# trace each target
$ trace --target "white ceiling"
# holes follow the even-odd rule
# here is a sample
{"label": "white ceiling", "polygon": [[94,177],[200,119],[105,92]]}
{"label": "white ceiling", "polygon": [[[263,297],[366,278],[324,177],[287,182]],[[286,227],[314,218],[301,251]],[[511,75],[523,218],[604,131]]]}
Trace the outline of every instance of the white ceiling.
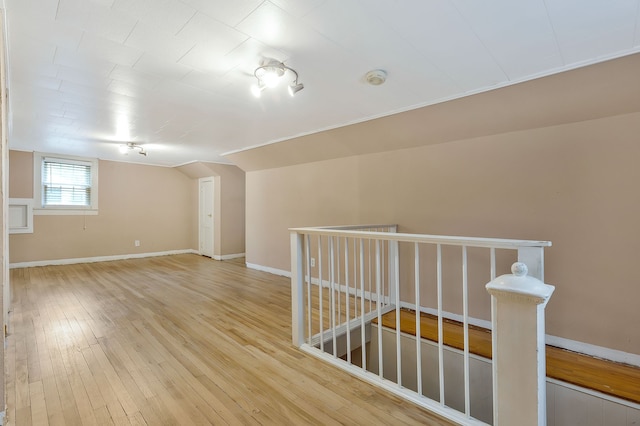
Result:
{"label": "white ceiling", "polygon": [[[11,148],[172,166],[198,160],[225,162],[224,153],[410,109],[640,51],[640,0],[244,0],[4,0],[7,13]],[[306,88],[291,98],[283,85],[256,99],[250,93],[254,71],[263,57],[276,58],[297,71]],[[133,153],[122,157],[117,148],[124,140],[143,144],[149,152],[148,158]],[[377,88],[363,82],[367,70],[386,69],[389,80]]]}

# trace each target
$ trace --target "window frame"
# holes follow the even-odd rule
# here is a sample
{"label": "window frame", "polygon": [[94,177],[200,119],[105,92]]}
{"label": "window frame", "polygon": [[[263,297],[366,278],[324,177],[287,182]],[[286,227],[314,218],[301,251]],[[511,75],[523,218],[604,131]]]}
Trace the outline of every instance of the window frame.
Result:
{"label": "window frame", "polygon": [[[53,154],[34,152],[34,165],[33,169],[34,173],[34,202],[33,211],[34,215],[98,215],[98,177],[99,171],[98,167],[99,163],[98,159],[57,154]],[[43,205],[43,188],[42,175],[43,163],[46,159],[59,161],[60,163],[77,164],[78,162],[90,164],[91,174],[91,186],[90,205],[86,206],[70,205]]]}

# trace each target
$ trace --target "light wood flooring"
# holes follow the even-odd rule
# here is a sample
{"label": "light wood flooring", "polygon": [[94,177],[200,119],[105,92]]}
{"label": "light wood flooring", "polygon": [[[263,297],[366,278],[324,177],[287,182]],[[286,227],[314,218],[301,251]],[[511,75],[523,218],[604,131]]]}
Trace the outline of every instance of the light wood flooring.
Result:
{"label": "light wood flooring", "polygon": [[153,258],[86,264],[15,269],[10,272],[13,294],[10,332],[6,353],[7,423],[13,425],[98,425],[123,424],[148,425],[241,424],[290,425],[323,424],[446,425],[450,423],[299,351],[291,345],[290,283],[289,279],[247,269],[240,260],[220,262],[194,255],[177,255]]}

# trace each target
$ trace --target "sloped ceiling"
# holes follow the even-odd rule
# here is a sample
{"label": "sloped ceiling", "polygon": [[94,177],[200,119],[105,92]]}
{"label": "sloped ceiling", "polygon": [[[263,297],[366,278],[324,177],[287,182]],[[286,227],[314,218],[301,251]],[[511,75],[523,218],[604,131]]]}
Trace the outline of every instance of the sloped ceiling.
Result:
{"label": "sloped ceiling", "polygon": [[[193,161],[230,162],[234,158],[223,154],[423,107],[640,51],[640,0],[595,1],[559,0],[486,1],[464,0],[270,0],[5,0],[9,70],[10,148],[173,166]],[[284,84],[254,99],[249,90],[254,81],[253,70],[266,58],[275,58],[296,70],[305,88],[294,97],[287,96]],[[371,69],[384,69],[389,76],[385,84],[376,87],[366,84],[363,76]],[[124,142],[143,144],[150,155],[121,155],[117,148]]]}
{"label": "sloped ceiling", "polygon": [[590,120],[611,116],[640,112],[640,53],[518,84],[359,123],[291,139],[229,154],[227,158],[246,171],[265,169],[350,156],[402,149],[448,142]]}

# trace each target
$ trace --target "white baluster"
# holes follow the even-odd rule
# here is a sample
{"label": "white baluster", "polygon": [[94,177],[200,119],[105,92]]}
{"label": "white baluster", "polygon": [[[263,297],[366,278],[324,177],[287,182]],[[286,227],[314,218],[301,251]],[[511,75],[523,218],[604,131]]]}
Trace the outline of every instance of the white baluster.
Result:
{"label": "white baluster", "polygon": [[332,344],[333,356],[337,358],[337,340],[336,329],[337,325],[336,323],[335,278],[335,262],[334,241],[334,237],[329,237],[329,248],[330,270],[330,314],[331,316],[330,325],[332,333]]}
{"label": "white baluster", "polygon": [[307,340],[309,344],[311,343],[312,333],[312,288],[311,267],[310,265],[311,261],[310,244],[310,235],[305,235],[304,243],[305,245],[306,260],[305,264],[306,268],[307,286],[307,317],[308,331]]}
{"label": "white baluster", "polygon": [[390,277],[392,273],[393,278],[390,282],[390,297],[393,296],[393,298],[396,310],[396,347],[397,369],[397,383],[399,387],[402,387],[402,368],[401,345],[402,334],[401,333],[401,316],[400,287],[399,289],[400,282],[399,273],[400,275],[399,262],[399,249],[397,241],[390,241],[389,244],[390,248],[389,252],[390,256],[390,265],[393,265],[390,269]]}
{"label": "white baluster", "polygon": [[349,270],[349,247],[348,240],[346,237],[344,242],[345,262],[345,284],[346,288],[345,293],[345,307],[346,311],[345,315],[346,333],[347,355],[347,362],[351,365],[351,343],[350,320],[350,293]]}
{"label": "white baluster", "polygon": [[384,361],[383,356],[382,337],[382,333],[381,288],[381,277],[380,240],[375,240],[376,256],[376,299],[378,327],[378,357],[379,371],[378,371],[380,379],[383,379],[383,369]]}
{"label": "white baluster", "polygon": [[322,269],[323,271],[322,254],[322,236],[318,236],[318,262],[319,290],[319,321],[320,325],[319,329],[320,337],[320,350],[324,353],[324,331],[323,296],[324,298],[323,290]]}
{"label": "white baluster", "polygon": [[365,300],[364,296],[365,290],[364,267],[364,244],[362,239],[360,239],[360,277],[361,297],[360,301],[361,305],[361,330],[362,364],[362,368],[366,371],[367,367],[366,358],[367,349],[366,348],[366,333],[365,310]]}
{"label": "white baluster", "polygon": [[462,246],[462,261],[463,307],[463,334],[464,346],[463,350],[464,378],[465,410],[465,415],[470,416],[470,386],[469,381],[470,377],[469,370],[469,331],[468,322],[469,318],[468,313],[468,284],[467,261],[467,246]]}
{"label": "white baluster", "polygon": [[414,269],[415,279],[414,277],[415,285],[416,315],[416,322],[415,326],[416,330],[416,369],[417,391],[419,395],[423,395],[422,384],[422,355],[421,315],[420,290],[420,265],[419,244],[414,242]]}
{"label": "white baluster", "polygon": [[440,403],[443,407],[445,404],[444,381],[444,355],[443,320],[442,316],[443,312],[442,301],[442,260],[441,245],[437,243],[437,258],[436,262],[437,276],[437,295],[438,325],[438,357],[439,379],[439,387]]}
{"label": "white baluster", "polygon": [[334,326],[335,328],[341,324],[342,308],[342,292],[341,288],[342,286],[341,265],[340,258],[341,248],[340,244],[341,238],[336,237],[336,248],[335,255],[337,262],[337,272],[336,276],[337,276],[335,283],[337,284],[337,297],[338,301],[337,316],[337,320]]}

